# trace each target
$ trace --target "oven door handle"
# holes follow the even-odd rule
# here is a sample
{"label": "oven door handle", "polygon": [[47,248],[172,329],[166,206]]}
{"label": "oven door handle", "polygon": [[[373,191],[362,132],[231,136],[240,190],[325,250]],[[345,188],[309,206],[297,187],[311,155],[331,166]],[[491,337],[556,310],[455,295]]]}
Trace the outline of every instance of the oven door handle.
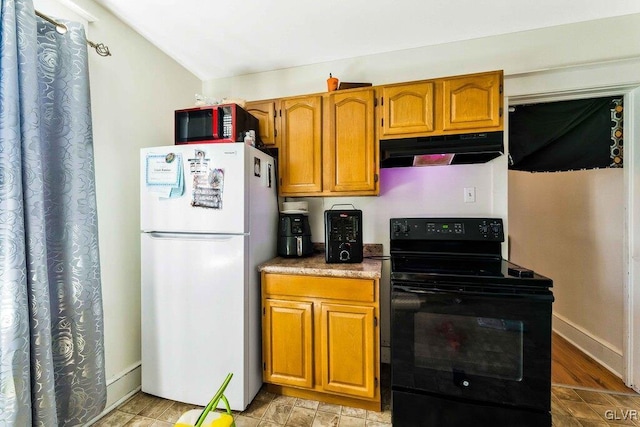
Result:
{"label": "oven door handle", "polygon": [[480,292],[473,292],[462,289],[456,290],[435,288],[429,289],[425,289],[416,287],[406,286],[397,286],[397,285],[393,287],[393,291],[399,291],[405,293],[420,295],[461,295],[465,294],[470,295],[486,295],[486,293]]}
{"label": "oven door handle", "polygon": [[407,293],[416,294],[430,294],[434,293],[434,291],[426,290],[418,288],[403,286],[394,286],[393,290],[395,291],[399,291]]}
{"label": "oven door handle", "polygon": [[504,297],[512,299],[524,299],[540,301],[553,301],[554,297],[551,293],[547,294],[514,293],[506,292],[492,292],[478,291],[476,292],[463,289],[457,290],[429,289],[425,289],[407,286],[395,285],[393,287],[393,292],[399,292],[409,294],[420,295],[425,296],[429,295],[434,296],[456,296],[485,297],[491,298],[494,297]]}
{"label": "oven door handle", "polygon": [[456,304],[461,304],[467,298],[472,298],[481,296],[480,294],[471,292],[444,290],[427,290],[418,288],[399,286],[393,288],[392,303],[392,307],[397,310],[410,311],[419,311],[427,304],[449,304],[452,302]]}

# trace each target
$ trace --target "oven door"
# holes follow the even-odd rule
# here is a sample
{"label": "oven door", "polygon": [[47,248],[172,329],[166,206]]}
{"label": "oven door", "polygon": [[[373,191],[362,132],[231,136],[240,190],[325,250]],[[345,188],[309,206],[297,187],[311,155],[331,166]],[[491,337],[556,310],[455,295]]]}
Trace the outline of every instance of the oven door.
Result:
{"label": "oven door", "polygon": [[461,286],[442,284],[426,286],[406,283],[392,283],[392,329],[391,338],[392,360],[392,386],[395,390],[436,394],[440,396],[515,406],[545,411],[550,411],[551,357],[551,314],[553,295],[546,289],[514,293],[514,288]]}

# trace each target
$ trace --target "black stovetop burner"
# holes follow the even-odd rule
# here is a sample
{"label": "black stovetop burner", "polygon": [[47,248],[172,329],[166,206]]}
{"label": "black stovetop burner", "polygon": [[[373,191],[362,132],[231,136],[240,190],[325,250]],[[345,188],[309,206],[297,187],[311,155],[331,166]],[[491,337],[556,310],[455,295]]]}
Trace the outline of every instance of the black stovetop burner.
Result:
{"label": "black stovetop burner", "polygon": [[499,285],[541,287],[548,288],[552,286],[552,280],[503,259],[501,254],[504,237],[502,220],[493,218],[397,218],[390,221],[391,227],[390,249],[391,259],[391,279],[396,281],[431,282],[452,281],[466,283],[491,283]]}

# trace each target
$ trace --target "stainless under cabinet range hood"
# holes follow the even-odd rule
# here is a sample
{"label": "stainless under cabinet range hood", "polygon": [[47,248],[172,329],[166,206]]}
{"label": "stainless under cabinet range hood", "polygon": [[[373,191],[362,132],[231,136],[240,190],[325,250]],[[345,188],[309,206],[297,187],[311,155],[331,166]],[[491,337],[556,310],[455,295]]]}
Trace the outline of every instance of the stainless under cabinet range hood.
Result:
{"label": "stainless under cabinet range hood", "polygon": [[504,154],[503,131],[474,133],[398,139],[380,140],[380,167],[383,168],[461,164],[484,163]]}

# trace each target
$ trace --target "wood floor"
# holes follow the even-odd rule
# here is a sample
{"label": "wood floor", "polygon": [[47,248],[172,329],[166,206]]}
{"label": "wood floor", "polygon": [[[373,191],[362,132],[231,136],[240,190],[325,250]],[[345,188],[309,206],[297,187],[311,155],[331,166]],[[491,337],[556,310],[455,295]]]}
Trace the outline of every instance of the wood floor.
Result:
{"label": "wood floor", "polygon": [[634,391],[626,386],[623,381],[563,338],[554,332],[552,339],[552,383],[555,385],[566,385],[576,387],[595,389],[629,393],[634,393]]}

